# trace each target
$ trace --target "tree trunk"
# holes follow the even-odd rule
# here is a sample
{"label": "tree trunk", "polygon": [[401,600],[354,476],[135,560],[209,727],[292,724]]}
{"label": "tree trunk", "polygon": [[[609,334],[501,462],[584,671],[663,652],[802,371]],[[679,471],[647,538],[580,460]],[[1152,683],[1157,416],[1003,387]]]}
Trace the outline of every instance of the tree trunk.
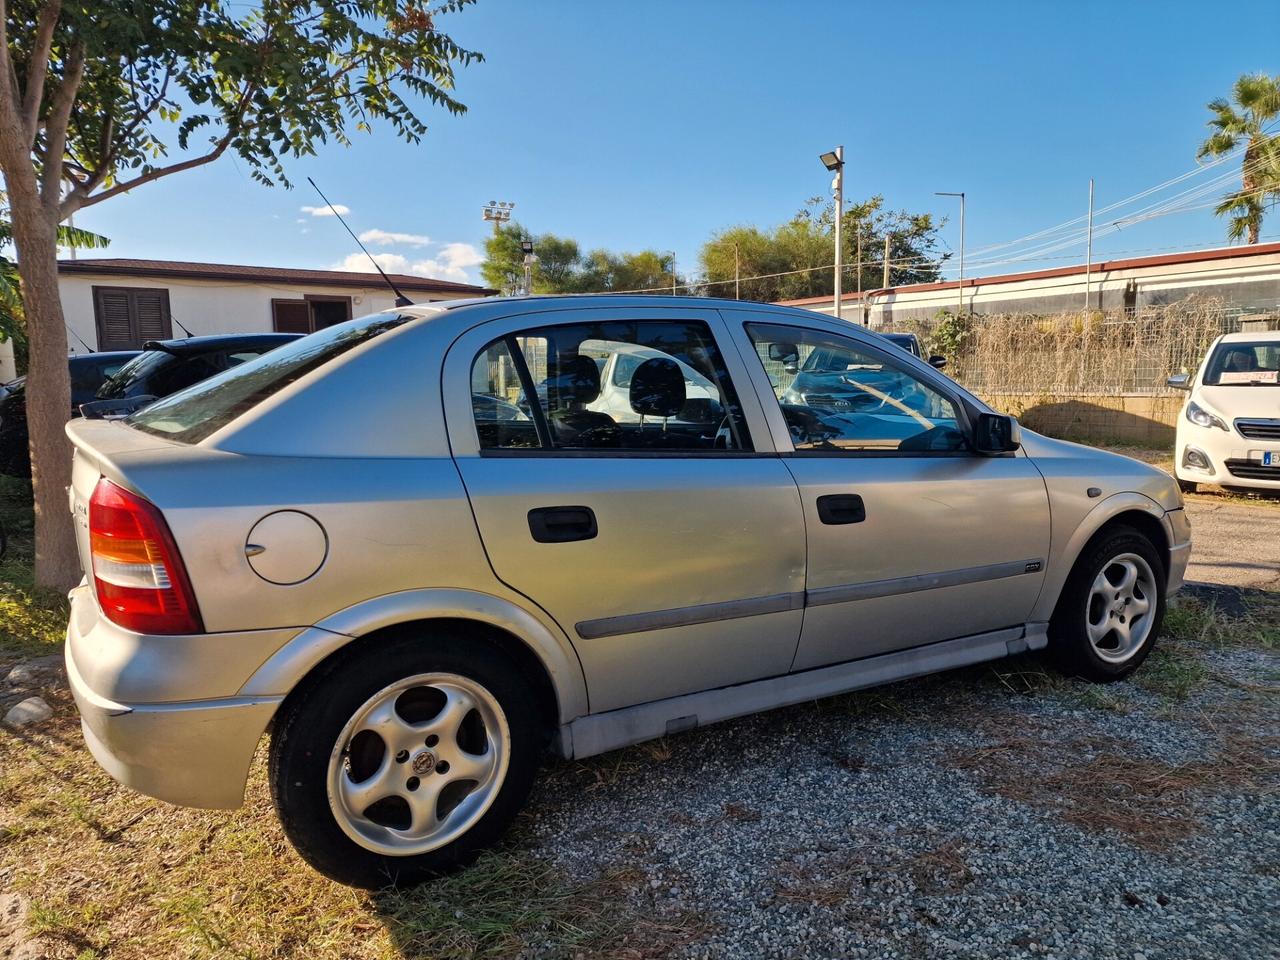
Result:
{"label": "tree trunk", "polygon": [[70,413],[70,390],[66,327],[60,299],[57,274],[56,211],[43,204],[12,203],[10,214],[21,279],[29,347],[29,363],[25,390],[35,514],[35,581],[41,586],[64,590],[76,585],[81,575],[67,492],[71,479],[71,446],[63,430]]}
{"label": "tree trunk", "polygon": [[1258,186],[1255,172],[1257,168],[1257,154],[1251,141],[1247,148],[1243,159],[1242,192],[1247,200],[1247,209],[1255,211],[1255,215],[1251,216],[1247,225],[1248,244],[1257,244],[1259,240],[1261,221],[1262,202],[1258,192]]}

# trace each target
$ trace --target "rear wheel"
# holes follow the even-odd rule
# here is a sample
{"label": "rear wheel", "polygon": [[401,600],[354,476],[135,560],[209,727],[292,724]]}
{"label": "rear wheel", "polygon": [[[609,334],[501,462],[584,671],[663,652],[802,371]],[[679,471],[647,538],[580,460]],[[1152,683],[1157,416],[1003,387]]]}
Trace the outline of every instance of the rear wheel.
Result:
{"label": "rear wheel", "polygon": [[1096,682],[1108,682],[1125,678],[1136,669],[1149,653],[1157,638],[1165,611],[1166,573],[1160,554],[1147,537],[1129,526],[1116,526],[1095,537],[1080,556],[1065,585],[1050,626],[1050,649],[1065,670]]}
{"label": "rear wheel", "polygon": [[303,858],[322,873],[342,883],[369,888],[417,883],[466,864],[500,836],[523,804],[533,781],[544,739],[531,693],[510,658],[480,638],[405,635],[340,656],[286,701],[272,737],[270,770],[273,799],[288,838]]}

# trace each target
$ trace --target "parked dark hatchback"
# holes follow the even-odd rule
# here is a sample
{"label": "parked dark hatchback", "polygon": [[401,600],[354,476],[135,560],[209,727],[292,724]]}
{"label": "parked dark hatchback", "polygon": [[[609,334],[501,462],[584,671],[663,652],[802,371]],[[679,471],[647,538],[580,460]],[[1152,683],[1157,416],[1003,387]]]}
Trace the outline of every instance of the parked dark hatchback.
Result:
{"label": "parked dark hatchback", "polygon": [[[21,377],[4,385],[0,394],[0,473],[23,476],[30,472],[25,401],[25,377]],[[69,368],[71,383],[71,414],[75,414],[81,404],[91,401],[106,380],[138,355],[138,351],[110,351],[69,356]]]}
{"label": "parked dark hatchback", "polygon": [[158,397],[167,396],[214,375],[299,338],[300,334],[264,333],[205,336],[171,340],[146,342],[142,352],[122,367],[100,387],[95,397],[100,400],[115,400],[148,395]]}

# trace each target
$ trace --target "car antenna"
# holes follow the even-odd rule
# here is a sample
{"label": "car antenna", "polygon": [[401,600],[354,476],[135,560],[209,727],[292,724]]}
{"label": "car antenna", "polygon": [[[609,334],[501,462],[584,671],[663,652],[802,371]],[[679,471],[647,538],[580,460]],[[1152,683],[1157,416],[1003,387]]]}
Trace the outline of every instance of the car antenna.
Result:
{"label": "car antenna", "polygon": [[170,320],[178,325],[181,330],[185,333],[188,338],[193,336],[188,328],[187,329],[183,323],[170,313]]}
{"label": "car antenna", "polygon": [[333,214],[337,218],[373,265],[382,278],[396,295],[395,306],[400,307],[412,305],[412,301],[407,298],[383,270],[351,229],[338,211],[323,193],[309,175],[307,179]]}
{"label": "car antenna", "polygon": [[65,324],[67,329],[80,343],[89,354],[95,352],[79,335],[71,326],[70,324]]}

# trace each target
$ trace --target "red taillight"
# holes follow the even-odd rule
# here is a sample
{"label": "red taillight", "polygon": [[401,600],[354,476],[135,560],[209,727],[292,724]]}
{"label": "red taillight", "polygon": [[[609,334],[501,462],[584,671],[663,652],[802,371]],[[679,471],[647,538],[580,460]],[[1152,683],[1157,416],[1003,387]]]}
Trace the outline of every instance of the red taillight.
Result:
{"label": "red taillight", "polygon": [[119,625],[134,632],[152,634],[187,634],[203,632],[203,625],[186,571],[166,522],[156,506],[105,479],[100,479],[89,502],[90,551],[98,601],[105,615]]}

